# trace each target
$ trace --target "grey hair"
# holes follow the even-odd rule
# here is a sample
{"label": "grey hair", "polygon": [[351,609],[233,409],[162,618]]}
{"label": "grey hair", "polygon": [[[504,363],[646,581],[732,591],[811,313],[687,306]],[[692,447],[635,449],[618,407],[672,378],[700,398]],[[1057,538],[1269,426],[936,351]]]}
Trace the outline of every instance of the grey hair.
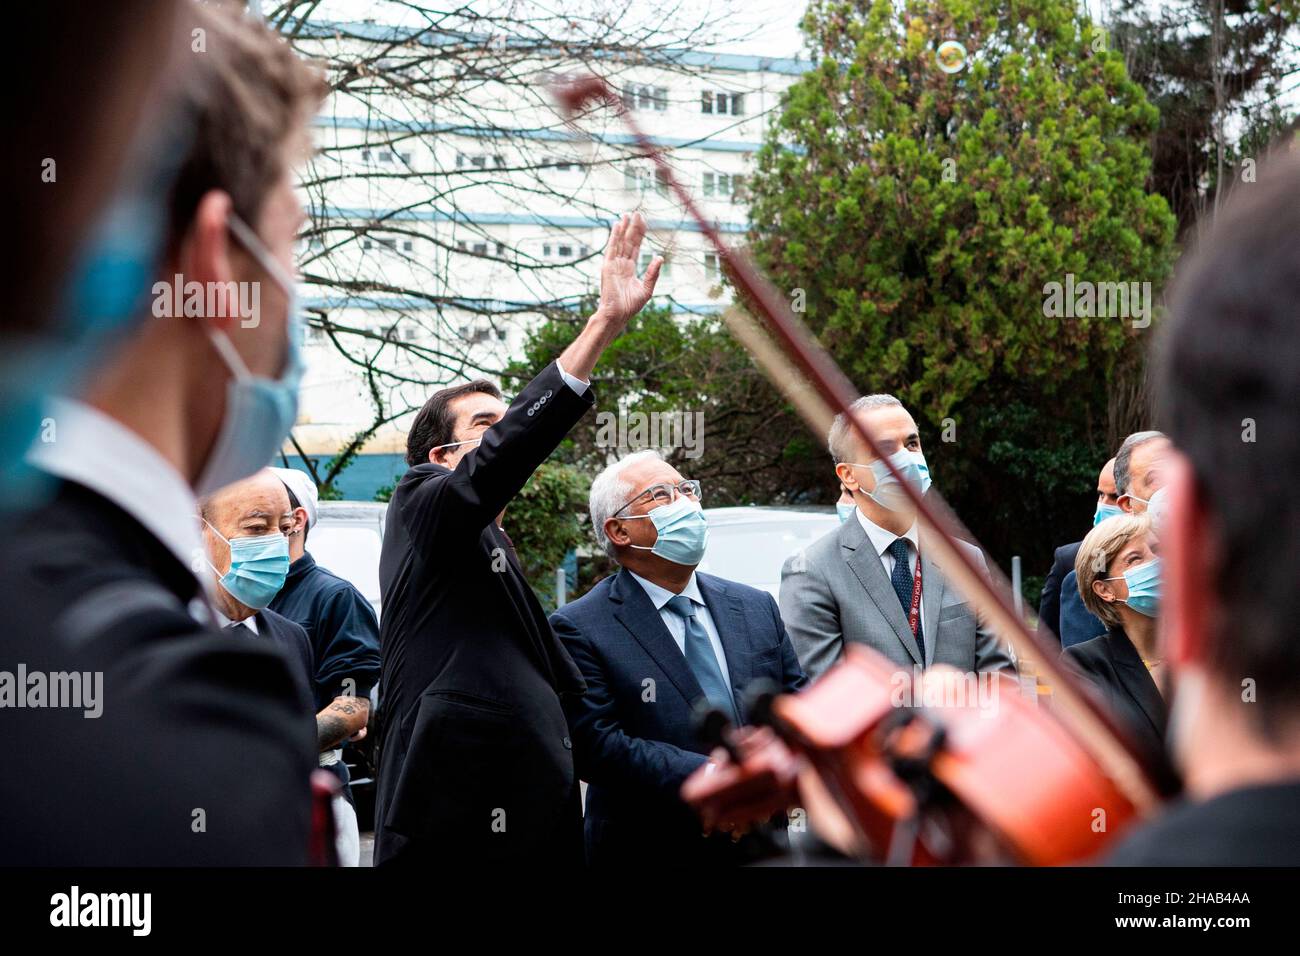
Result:
{"label": "grey hair", "polygon": [[[833,460],[837,464],[845,460],[850,450],[846,447],[850,429],[847,417],[842,413],[835,417],[828,434],[828,448]],[[849,408],[855,413],[871,409],[894,406],[902,407],[901,401],[891,394],[872,394],[857,399]]]}
{"label": "grey hair", "polygon": [[609,464],[593,480],[589,496],[589,510],[592,524],[598,543],[611,558],[617,558],[615,547],[604,531],[604,523],[624,506],[637,490],[628,482],[622,481],[621,474],[629,466],[648,460],[664,461],[662,454],[654,448],[631,453]]}
{"label": "grey hair", "polygon": [[1130,468],[1133,451],[1140,446],[1154,440],[1167,437],[1164,433],[1156,430],[1149,430],[1131,434],[1124,440],[1115,456],[1114,477],[1117,495],[1122,496],[1128,493],[1131,480]]}

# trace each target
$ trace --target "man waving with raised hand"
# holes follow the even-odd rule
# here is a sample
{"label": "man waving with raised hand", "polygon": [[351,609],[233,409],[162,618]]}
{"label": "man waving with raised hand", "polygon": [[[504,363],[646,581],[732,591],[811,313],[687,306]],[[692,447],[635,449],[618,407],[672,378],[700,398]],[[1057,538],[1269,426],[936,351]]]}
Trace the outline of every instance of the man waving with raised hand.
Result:
{"label": "man waving with raised hand", "polygon": [[599,306],[575,340],[507,405],[494,382],[478,380],[436,391],[417,415],[407,439],[408,471],[394,491],[388,511],[380,570],[384,612],[381,628],[381,764],[376,813],[375,864],[522,862],[580,864],[583,852],[580,800],[561,695],[583,693],[582,676],[551,628],[524,575],[502,521],[509,502],[594,403],[589,381],[595,362],[652,295],[663,261],[656,256],[641,278],[635,270],[647,225],[640,214],[621,217],[611,230],[602,267]]}

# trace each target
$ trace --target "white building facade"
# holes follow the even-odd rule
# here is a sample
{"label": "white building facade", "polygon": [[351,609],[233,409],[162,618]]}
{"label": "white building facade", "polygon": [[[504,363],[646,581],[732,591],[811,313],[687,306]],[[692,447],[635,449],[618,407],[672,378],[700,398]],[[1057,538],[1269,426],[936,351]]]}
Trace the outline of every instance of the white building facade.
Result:
{"label": "white building facade", "polygon": [[[546,79],[585,70],[603,74],[724,236],[740,241],[747,227],[745,182],[781,93],[809,66],[805,61],[689,52],[660,53],[643,63],[622,54],[579,63],[562,52],[528,50],[497,58],[486,40],[483,57],[510,75],[498,81],[490,67],[475,75],[472,43],[425,34],[405,40],[390,27],[347,23],[343,39],[326,35],[297,42],[298,48],[331,64],[331,81],[348,62],[361,62],[383,78],[370,89],[354,82],[332,96],[314,123],[317,154],[301,179],[311,222],[300,251],[307,313],[316,316],[304,346],[307,366],[295,439],[306,455],[327,459],[376,419],[376,397],[390,418],[366,442],[363,456],[398,474],[409,420],[434,388],[498,371],[519,354],[528,331],[549,310],[578,310],[595,291],[608,227],[621,211],[641,211],[650,225],[642,265],[657,253],[667,258],[655,299],[683,315],[716,313],[727,302],[715,255],[611,108],[597,110],[570,127],[553,104]],[[349,497],[368,497],[379,473],[363,467],[361,482],[341,483]],[[454,44],[455,55],[443,56],[440,45]]]}

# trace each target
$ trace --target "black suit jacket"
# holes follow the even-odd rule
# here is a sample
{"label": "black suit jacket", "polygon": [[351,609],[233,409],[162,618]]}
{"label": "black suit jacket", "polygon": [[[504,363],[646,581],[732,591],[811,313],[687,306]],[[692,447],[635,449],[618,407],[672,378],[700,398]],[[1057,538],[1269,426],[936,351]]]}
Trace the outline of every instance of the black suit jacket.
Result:
{"label": "black suit jacket", "polygon": [[1052,566],[1044,580],[1038,612],[1038,633],[1048,633],[1059,644],[1061,639],[1058,633],[1060,612],[1061,589],[1064,578],[1073,570],[1076,557],[1083,541],[1078,541],[1055,549]]}
{"label": "black suit jacket", "polygon": [[1136,742],[1154,764],[1162,763],[1167,714],[1167,706],[1148,670],[1122,628],[1115,626],[1102,636],[1067,647],[1062,656],[1099,691],[1107,708],[1119,721],[1130,729]]}
{"label": "black suit jacket", "polygon": [[1136,828],[1104,862],[1114,866],[1300,866],[1300,781],[1294,778],[1268,784],[1259,784],[1228,791],[1201,802],[1183,801],[1171,806],[1153,820]]}
{"label": "black suit jacket", "polygon": [[282,649],[292,662],[294,672],[303,690],[302,706],[314,717],[317,711],[312,686],[316,667],[313,649],[307,631],[302,626],[268,608],[256,612],[255,617],[258,627],[258,635],[269,640]]}
{"label": "black suit jacket", "polygon": [[11,609],[0,669],[12,671],[15,665],[102,674],[102,716],[86,720],[80,710],[9,711],[4,718],[11,755],[0,785],[0,857],[4,862],[55,865],[305,864],[311,811],[309,777],[316,764],[314,722],[304,711],[291,661],[270,642],[250,641],[198,623],[188,610],[192,601],[203,601],[197,579],[158,539],[118,506],[79,484],[63,482],[52,501],[25,516],[7,537],[0,558],[0,590],[6,610],[21,605],[27,613],[15,619]]}
{"label": "black suit jacket", "polygon": [[[587,856],[592,865],[685,865],[744,862],[760,851],[754,840],[734,843],[726,835],[703,839],[698,819],[680,798],[680,787],[689,775],[706,762],[708,750],[696,734],[692,707],[703,693],[686,660],[642,585],[622,570],[552,615],[551,622],[582,670],[588,692],[567,702],[579,775],[588,783],[585,820]],[[722,643],[733,694],[742,722],[747,721],[745,689],[756,680],[766,679],[788,693],[800,689],[806,681],[774,600],[766,592],[700,572],[696,579]]]}
{"label": "black suit jacket", "polygon": [[388,508],[380,569],[384,612],[381,627],[382,745],[376,811],[375,863],[532,861],[549,865],[581,862],[580,808],[570,738],[559,695],[583,691],[581,675],[551,629],[496,518],[593,403],[590,389],[581,397],[565,384],[553,363],[524,388],[503,417],[453,471],[432,463],[415,466],[400,480]]}

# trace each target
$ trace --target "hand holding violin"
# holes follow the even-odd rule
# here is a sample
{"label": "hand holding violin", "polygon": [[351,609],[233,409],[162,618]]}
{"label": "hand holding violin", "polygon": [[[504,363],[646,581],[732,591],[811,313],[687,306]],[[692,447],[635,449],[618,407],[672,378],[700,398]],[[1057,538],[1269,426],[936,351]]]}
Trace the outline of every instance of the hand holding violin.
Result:
{"label": "hand holding violin", "polygon": [[705,833],[724,832],[738,836],[795,804],[799,760],[769,728],[742,728],[733,734],[734,748],[742,760],[738,763],[721,747],[712,754],[710,762],[691,775],[683,785],[680,795],[699,814]]}

